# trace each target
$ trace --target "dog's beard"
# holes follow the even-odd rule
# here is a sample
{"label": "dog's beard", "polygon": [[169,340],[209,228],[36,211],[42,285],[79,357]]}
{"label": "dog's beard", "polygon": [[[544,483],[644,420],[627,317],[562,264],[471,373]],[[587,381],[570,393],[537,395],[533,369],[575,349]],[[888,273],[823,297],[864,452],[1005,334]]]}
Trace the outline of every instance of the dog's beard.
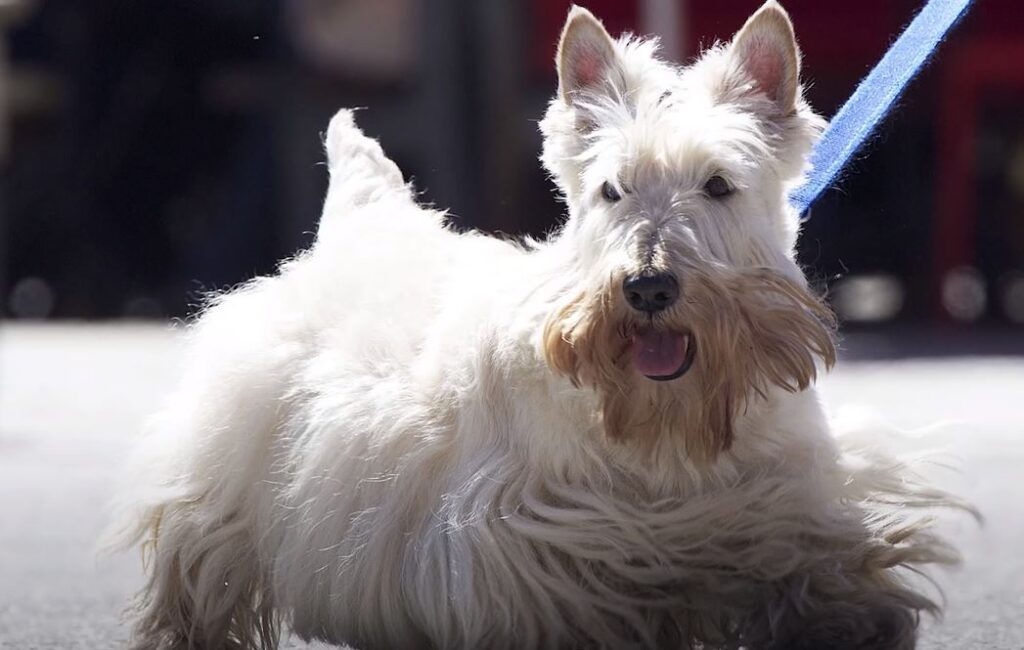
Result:
{"label": "dog's beard", "polygon": [[[544,352],[549,365],[579,386],[590,385],[599,393],[601,419],[607,435],[613,439],[655,440],[664,435],[682,436],[688,456],[699,462],[709,462],[732,444],[734,420],[751,399],[764,398],[772,385],[793,392],[805,389],[816,379],[818,359],[828,368],[835,362],[834,317],[828,307],[804,288],[771,270],[761,268],[708,274],[693,269],[686,274],[684,295],[672,309],[646,320],[619,301],[615,281],[597,291],[579,293],[556,310],[544,325]],[[662,383],[643,376],[633,366],[630,348],[633,335],[644,326],[689,335],[689,345],[697,347],[692,369],[680,378]]]}

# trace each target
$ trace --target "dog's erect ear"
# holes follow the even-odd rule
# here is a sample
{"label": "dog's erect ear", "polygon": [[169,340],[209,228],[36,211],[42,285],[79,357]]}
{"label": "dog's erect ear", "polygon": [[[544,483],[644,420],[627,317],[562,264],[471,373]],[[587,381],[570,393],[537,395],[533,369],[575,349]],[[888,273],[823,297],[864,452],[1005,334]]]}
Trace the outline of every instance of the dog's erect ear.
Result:
{"label": "dog's erect ear", "polygon": [[754,85],[754,91],[763,93],[776,104],[781,115],[785,116],[794,113],[799,91],[799,66],[800,56],[792,24],[788,15],[781,5],[774,0],[769,0],[751,16],[729,45],[729,57]]}
{"label": "dog's erect ear", "polygon": [[588,10],[574,5],[570,11],[563,29],[556,57],[556,62],[559,80],[559,92],[562,100],[571,105],[581,93],[599,91],[611,80],[613,75],[620,74],[617,68],[617,57],[613,41],[601,23]]}

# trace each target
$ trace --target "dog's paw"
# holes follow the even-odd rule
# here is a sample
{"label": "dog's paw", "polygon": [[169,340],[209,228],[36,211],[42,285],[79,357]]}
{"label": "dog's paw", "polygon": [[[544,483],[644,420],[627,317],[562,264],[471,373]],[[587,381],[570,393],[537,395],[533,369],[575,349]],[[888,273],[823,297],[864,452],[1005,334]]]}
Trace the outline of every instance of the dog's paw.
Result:
{"label": "dog's paw", "polygon": [[785,640],[771,645],[769,650],[909,650],[915,649],[917,620],[913,613],[903,608],[895,607],[876,607],[868,611],[858,608],[843,608],[821,612],[808,619]]}

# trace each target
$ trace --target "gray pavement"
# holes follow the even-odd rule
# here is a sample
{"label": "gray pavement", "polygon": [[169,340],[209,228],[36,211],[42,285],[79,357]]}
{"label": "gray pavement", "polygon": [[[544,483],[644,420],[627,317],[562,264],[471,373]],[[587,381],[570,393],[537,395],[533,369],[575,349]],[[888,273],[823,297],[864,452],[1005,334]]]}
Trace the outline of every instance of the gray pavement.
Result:
{"label": "gray pavement", "polygon": [[[96,540],[107,519],[105,508],[132,440],[176,377],[180,341],[166,329],[153,325],[4,326],[0,331],[0,648],[106,649],[120,647],[128,634],[119,614],[141,578],[135,554],[97,559]],[[924,429],[904,446],[943,445],[962,470],[943,479],[981,508],[988,520],[982,529],[960,516],[941,524],[964,552],[965,567],[938,575],[948,599],[948,613],[941,623],[928,623],[920,647],[938,650],[1024,649],[1024,455],[1024,357],[989,357],[845,362],[822,384],[829,409],[844,419],[876,414],[904,429]],[[312,648],[292,640],[286,647]]]}

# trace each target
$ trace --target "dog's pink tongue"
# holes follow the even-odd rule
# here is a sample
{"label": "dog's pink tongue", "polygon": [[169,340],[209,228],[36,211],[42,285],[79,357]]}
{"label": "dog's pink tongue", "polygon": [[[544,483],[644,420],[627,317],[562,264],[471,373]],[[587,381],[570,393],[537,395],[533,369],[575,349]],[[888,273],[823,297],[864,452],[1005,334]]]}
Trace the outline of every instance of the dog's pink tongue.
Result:
{"label": "dog's pink tongue", "polygon": [[663,377],[672,375],[678,371],[685,361],[688,343],[688,336],[679,333],[668,331],[658,331],[650,329],[643,329],[634,334],[632,342],[632,351],[634,364],[637,370],[642,374],[649,377]]}

